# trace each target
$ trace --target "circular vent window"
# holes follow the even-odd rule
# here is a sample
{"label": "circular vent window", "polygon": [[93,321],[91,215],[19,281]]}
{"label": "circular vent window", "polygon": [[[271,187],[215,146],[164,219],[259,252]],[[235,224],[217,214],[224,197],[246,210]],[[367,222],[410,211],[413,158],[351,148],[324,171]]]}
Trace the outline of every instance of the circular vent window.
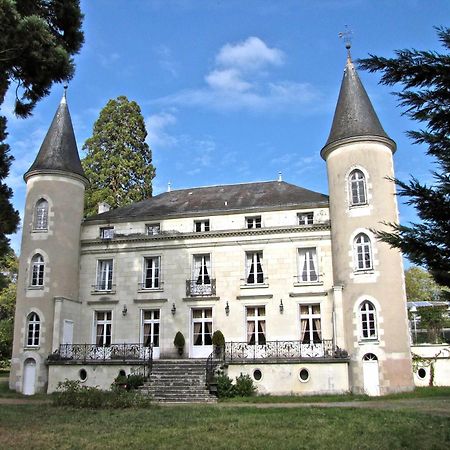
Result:
{"label": "circular vent window", "polygon": [[426,377],[427,373],[425,369],[424,368],[420,368],[417,373],[417,374],[420,379],[424,379]]}
{"label": "circular vent window", "polygon": [[85,369],[81,369],[79,372],[79,377],[81,381],[85,381],[87,378],[87,371]]}
{"label": "circular vent window", "polygon": [[253,377],[255,380],[256,381],[260,381],[262,378],[262,371],[259,369],[255,369],[253,373]]}
{"label": "circular vent window", "polygon": [[302,368],[299,373],[299,378],[301,382],[305,382],[309,381],[310,375],[309,370],[305,368]]}

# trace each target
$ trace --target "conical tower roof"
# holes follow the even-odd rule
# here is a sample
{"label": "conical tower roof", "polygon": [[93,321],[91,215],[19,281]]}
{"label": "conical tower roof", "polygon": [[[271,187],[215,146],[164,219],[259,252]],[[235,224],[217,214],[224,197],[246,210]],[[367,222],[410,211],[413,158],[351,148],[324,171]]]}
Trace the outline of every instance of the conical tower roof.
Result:
{"label": "conical tower roof", "polygon": [[35,160],[31,167],[24,175],[25,181],[30,176],[39,173],[60,173],[62,172],[82,177],[83,181],[87,182],[80,160],[77,148],[74,132],[65,94],[64,94],[48,131]]}
{"label": "conical tower roof", "polygon": [[323,159],[336,144],[342,144],[347,141],[376,140],[381,140],[387,143],[395,152],[395,143],[385,132],[380,122],[364,87],[353,64],[349,52],[347,60],[338,100],[330,133],[327,141],[321,152]]}

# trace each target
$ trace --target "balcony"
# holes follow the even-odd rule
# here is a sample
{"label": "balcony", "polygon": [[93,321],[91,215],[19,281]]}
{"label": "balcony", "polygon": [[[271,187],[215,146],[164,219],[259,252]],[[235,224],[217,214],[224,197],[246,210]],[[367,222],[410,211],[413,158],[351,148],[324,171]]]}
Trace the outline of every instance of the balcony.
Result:
{"label": "balcony", "polygon": [[144,346],[143,344],[127,343],[113,344],[107,346],[99,346],[95,344],[61,344],[58,350],[48,356],[48,364],[69,363],[99,363],[130,362],[138,364],[150,364],[153,357],[153,350],[152,346]]}
{"label": "balcony", "polygon": [[186,280],[186,297],[193,297],[216,296],[216,279],[210,279],[210,283],[199,283],[198,280]]}
{"label": "balcony", "polygon": [[257,345],[244,342],[225,342],[224,360],[231,363],[244,362],[252,362],[265,360],[276,363],[284,361],[291,361],[309,359],[348,359],[348,355],[346,351],[333,346],[332,340],[325,340],[307,343],[298,341],[267,341],[263,344]]}

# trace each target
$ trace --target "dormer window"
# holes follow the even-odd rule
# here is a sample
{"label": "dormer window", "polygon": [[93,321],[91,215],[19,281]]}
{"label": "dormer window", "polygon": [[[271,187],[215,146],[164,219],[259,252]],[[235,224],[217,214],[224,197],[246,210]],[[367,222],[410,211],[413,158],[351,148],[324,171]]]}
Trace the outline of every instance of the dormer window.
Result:
{"label": "dormer window", "polygon": [[152,235],[156,235],[160,234],[161,230],[160,223],[152,223],[146,225],[146,234],[151,236]]}
{"label": "dormer window", "polygon": [[36,204],[35,208],[34,215],[33,229],[37,231],[46,231],[48,228],[48,202],[44,199],[40,199]]}
{"label": "dormer window", "polygon": [[210,223],[209,219],[206,219],[202,220],[194,221],[194,231],[197,232],[203,232],[210,231]]}
{"label": "dormer window", "polygon": [[101,227],[100,230],[100,238],[103,239],[113,239],[114,235],[114,227]]}
{"label": "dormer window", "polygon": [[301,212],[303,213],[298,213],[298,224],[301,225],[310,225],[314,223],[314,213],[312,212]]}
{"label": "dormer window", "polygon": [[251,217],[246,217],[246,227],[249,229],[257,228],[261,228],[261,216],[253,216]]}

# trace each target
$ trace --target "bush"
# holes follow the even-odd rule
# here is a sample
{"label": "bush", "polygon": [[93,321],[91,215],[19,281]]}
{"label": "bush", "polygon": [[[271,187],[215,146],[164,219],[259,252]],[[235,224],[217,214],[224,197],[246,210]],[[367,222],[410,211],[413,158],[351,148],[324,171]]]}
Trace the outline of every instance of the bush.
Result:
{"label": "bush", "polygon": [[128,391],[137,389],[144,384],[145,379],[143,375],[133,374],[129,374],[127,380],[127,389]]}
{"label": "bush", "polygon": [[175,347],[180,348],[184,348],[185,344],[185,339],[183,334],[179,331],[175,334],[174,343]]}
{"label": "bush", "polygon": [[222,374],[217,377],[217,396],[220,398],[230,398],[235,396],[235,389],[231,379],[226,375]]}
{"label": "bush", "polygon": [[253,381],[250,377],[249,375],[243,375],[241,372],[241,376],[236,377],[236,384],[234,388],[235,392],[235,395],[241,397],[253,396],[256,392],[256,388],[253,383]]}
{"label": "bush", "polygon": [[135,392],[128,392],[122,389],[117,389],[110,391],[101,390],[95,387],[91,387],[81,386],[80,381],[66,380],[58,384],[57,391],[52,398],[54,406],[67,406],[77,408],[98,409],[102,408],[107,409],[111,409],[137,407],[147,407],[152,405],[151,399],[143,394]]}
{"label": "bush", "polygon": [[219,330],[215,330],[212,337],[212,342],[213,346],[222,348],[223,347],[225,346],[225,339],[223,333]]}

